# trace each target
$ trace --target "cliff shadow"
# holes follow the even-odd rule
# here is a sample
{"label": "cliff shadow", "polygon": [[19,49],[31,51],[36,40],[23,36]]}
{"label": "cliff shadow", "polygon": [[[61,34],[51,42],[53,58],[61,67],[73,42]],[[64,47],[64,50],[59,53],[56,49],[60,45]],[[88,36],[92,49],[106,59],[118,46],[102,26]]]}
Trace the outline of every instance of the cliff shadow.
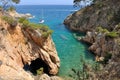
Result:
{"label": "cliff shadow", "polygon": [[39,75],[45,73],[49,74],[49,69],[47,64],[42,60],[38,58],[36,59],[30,62],[32,63],[30,65],[26,64],[24,65],[23,69],[26,71],[30,72],[34,75]]}

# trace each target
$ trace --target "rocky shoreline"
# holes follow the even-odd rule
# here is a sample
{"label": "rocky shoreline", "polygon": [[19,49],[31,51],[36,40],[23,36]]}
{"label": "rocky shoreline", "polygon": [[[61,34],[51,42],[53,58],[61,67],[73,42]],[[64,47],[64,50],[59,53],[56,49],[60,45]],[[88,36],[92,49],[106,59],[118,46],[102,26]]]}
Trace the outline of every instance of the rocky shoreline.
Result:
{"label": "rocky shoreline", "polygon": [[[120,54],[120,25],[119,12],[120,8],[119,4],[119,0],[114,0],[116,1],[110,0],[99,1],[95,0],[97,1],[95,3],[80,10],[67,17],[64,22],[64,23],[68,29],[72,30],[70,31],[82,32],[86,33],[86,36],[81,38],[79,37],[77,37],[77,39],[85,42],[90,44],[89,50],[93,52],[94,53],[96,57],[96,61],[101,62],[99,61],[103,61],[105,65],[103,70],[100,72],[99,73],[95,73],[96,75],[96,77],[92,80],[118,80],[120,79],[119,72],[120,74],[120,69],[116,68],[119,66],[120,66],[120,58],[119,60]],[[115,64],[116,66],[116,67],[114,66]]]}
{"label": "rocky shoreline", "polygon": [[17,18],[25,17],[26,18],[34,18],[36,16],[34,16],[29,13],[24,14],[20,13],[19,13],[14,10],[15,11],[8,11],[7,13],[11,16]]}

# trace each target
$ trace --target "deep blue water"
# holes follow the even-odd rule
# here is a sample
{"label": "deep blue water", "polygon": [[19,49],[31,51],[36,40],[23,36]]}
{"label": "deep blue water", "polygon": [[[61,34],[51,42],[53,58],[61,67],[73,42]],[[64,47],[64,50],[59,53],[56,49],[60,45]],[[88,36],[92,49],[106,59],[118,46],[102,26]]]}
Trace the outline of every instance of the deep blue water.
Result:
{"label": "deep blue water", "polygon": [[[93,55],[87,50],[88,46],[87,45],[76,40],[73,35],[75,33],[73,33],[66,29],[64,25],[63,26],[63,22],[65,18],[76,10],[77,10],[77,8],[73,8],[73,6],[71,5],[40,5],[34,6],[36,5],[31,6],[27,6],[23,5],[25,6],[21,5],[23,6],[17,6],[17,11],[21,13],[30,13],[34,16],[36,17],[32,19],[29,20],[32,22],[38,23],[40,19],[42,16],[42,10],[43,12],[43,16],[45,21],[45,25],[46,23],[53,31],[54,29],[54,32],[52,36],[54,42],[56,46],[57,51],[61,61],[61,66],[59,72],[59,74],[57,75],[64,76],[68,76],[71,71],[72,68],[79,69],[81,65],[81,60],[80,62],[81,55],[86,62],[92,63],[93,61]],[[82,33],[81,35],[83,36]]]}

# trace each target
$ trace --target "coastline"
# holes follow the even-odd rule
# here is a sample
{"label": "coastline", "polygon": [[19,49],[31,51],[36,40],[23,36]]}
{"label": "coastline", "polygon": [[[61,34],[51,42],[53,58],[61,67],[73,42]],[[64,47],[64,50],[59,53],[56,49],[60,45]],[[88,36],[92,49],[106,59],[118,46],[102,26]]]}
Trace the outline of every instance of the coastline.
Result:
{"label": "coastline", "polygon": [[[96,61],[103,65],[100,67],[102,68],[101,71],[95,71],[93,70],[91,74],[94,74],[94,76],[91,76],[92,80],[96,80],[98,79],[103,80],[104,77],[104,80],[115,80],[113,79],[119,80],[119,69],[115,67],[117,67],[120,66],[119,62],[120,60],[118,56],[119,56],[119,48],[120,50],[119,43],[120,38],[119,27],[119,17],[118,19],[119,12],[118,14],[120,7],[118,1],[114,1],[117,3],[113,3],[113,1],[112,0],[108,1],[107,0],[103,1],[95,1],[95,3],[80,10],[72,14],[72,16],[67,17],[64,21],[64,23],[69,30],[80,32],[85,32],[86,34],[86,36],[79,39],[85,42],[90,44],[90,47],[88,49],[93,52],[96,57]],[[113,12],[115,13],[107,14],[107,13],[109,12]],[[111,72],[115,71],[115,73],[114,74]],[[114,7],[117,6],[117,8]],[[112,17],[109,16],[111,15]],[[115,23],[117,24],[114,24]]]}

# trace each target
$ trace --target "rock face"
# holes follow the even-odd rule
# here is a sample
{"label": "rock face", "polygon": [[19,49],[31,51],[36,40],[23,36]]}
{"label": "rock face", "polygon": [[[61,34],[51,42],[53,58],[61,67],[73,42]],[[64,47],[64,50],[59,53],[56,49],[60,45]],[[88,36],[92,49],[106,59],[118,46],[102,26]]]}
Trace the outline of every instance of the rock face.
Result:
{"label": "rock face", "polygon": [[56,76],[50,77],[46,74],[44,74],[40,76],[39,75],[37,79],[34,80],[64,80]]}
{"label": "rock face", "polygon": [[118,47],[119,49],[118,44],[115,40],[114,38],[108,38],[104,35],[106,34],[94,32],[87,32],[86,36],[82,39],[84,41],[90,44],[92,44],[89,48],[90,52],[91,51],[96,55],[100,57],[102,57],[106,56],[107,52],[111,53],[115,53],[118,52]]}
{"label": "rock face", "polygon": [[58,56],[56,51],[55,46],[50,36],[46,38],[41,37],[41,32],[40,34],[39,30],[35,30],[27,28],[25,29],[21,28],[21,26],[19,24],[15,27],[14,28],[10,26],[5,22],[0,19],[0,78],[4,80],[34,80],[32,76],[26,72],[23,68],[25,64],[26,64],[30,65],[32,61],[38,58],[39,58],[45,62],[48,66],[48,68],[49,74],[50,74],[54,75],[58,73],[58,70],[60,66],[60,60]]}
{"label": "rock face", "polygon": [[[97,29],[99,27],[101,27],[108,30],[109,31],[114,31],[119,33],[119,35],[120,35],[119,30],[120,32],[120,13],[119,15],[120,11],[120,1],[118,0],[94,0],[94,3],[91,5],[81,9],[82,10],[77,11],[71,15],[67,17],[64,21],[64,23],[68,29],[73,30],[71,31],[84,32],[86,33],[86,35],[83,39],[82,37],[82,41],[84,41],[92,45],[89,47],[89,51],[90,50],[96,54],[98,56],[105,56],[106,51],[107,52],[116,53],[120,52],[118,51],[119,49],[119,42],[118,42],[120,38],[120,36],[116,39],[117,38],[110,38],[106,37],[106,35],[102,32],[98,32]],[[118,26],[117,28],[115,27]]]}
{"label": "rock face", "polygon": [[[73,30],[71,31],[84,32],[86,33],[86,36],[83,38],[81,40],[90,44],[89,50],[93,52],[96,56],[96,60],[98,61],[102,61],[109,57],[108,63],[104,65],[102,70],[99,72],[94,72],[94,78],[91,80],[119,80],[120,78],[120,69],[117,67],[120,66],[120,13],[120,1],[118,0],[93,0],[95,1],[94,4],[91,5],[81,9],[81,10],[78,11],[69,16],[65,19],[64,23],[68,29]],[[106,34],[105,31],[101,31],[101,32],[96,29],[99,27],[103,27],[101,28],[106,29],[110,32],[116,32],[118,33],[118,37],[114,38],[106,36],[107,32]],[[110,35],[113,36],[113,35],[114,34]],[[111,59],[110,57],[111,54]]]}
{"label": "rock face", "polygon": [[67,17],[64,21],[64,23],[68,29],[75,31],[81,32],[85,32],[94,30],[96,27],[101,26],[108,29],[109,30],[113,29],[115,25],[119,23],[120,21],[119,16],[120,16],[119,14],[120,10],[120,5],[119,7],[120,1],[118,0],[95,0],[94,4],[91,5],[81,9],[81,10],[78,11]]}
{"label": "rock face", "polygon": [[[97,29],[99,27],[101,27],[108,30],[109,31],[119,32],[120,29],[118,28],[120,25],[119,26],[120,20],[119,16],[120,17],[119,13],[120,11],[119,0],[108,0],[110,1],[106,0],[96,0],[92,5],[85,7],[69,16],[64,20],[64,24],[65,24],[67,28],[73,31],[81,32],[85,32],[86,34],[86,35],[82,40],[92,45],[89,48],[90,51],[94,52],[97,56],[101,57],[105,56],[105,55],[107,52],[114,53],[118,52],[118,45],[119,47],[118,43],[115,38],[109,38],[105,36],[107,35],[102,32],[98,32]],[[117,28],[116,30],[116,26],[118,26]],[[119,37],[118,38],[119,40]]]}

